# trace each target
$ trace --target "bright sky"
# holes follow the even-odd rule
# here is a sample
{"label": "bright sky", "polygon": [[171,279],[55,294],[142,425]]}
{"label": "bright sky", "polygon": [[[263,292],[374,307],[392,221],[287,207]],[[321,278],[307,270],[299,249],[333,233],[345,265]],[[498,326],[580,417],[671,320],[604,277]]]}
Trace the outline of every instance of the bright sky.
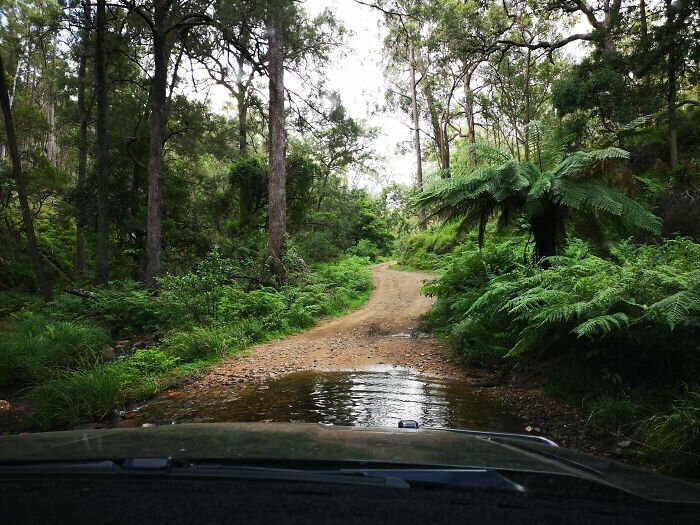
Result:
{"label": "bright sky", "polygon": [[[378,128],[380,133],[375,143],[375,150],[382,159],[378,166],[382,184],[377,184],[377,180],[360,173],[350,173],[350,181],[355,185],[375,189],[390,181],[409,184],[415,180],[415,162],[409,116],[399,112],[384,108],[386,85],[383,44],[386,33],[381,13],[367,6],[361,5],[352,0],[305,0],[304,5],[311,18],[329,7],[349,31],[344,49],[338,51],[326,67],[326,87],[339,92],[343,103],[353,118],[365,121],[367,125]],[[215,88],[210,95],[215,109],[222,109],[225,101],[230,101],[228,94],[223,88]],[[582,51],[574,46],[567,46],[567,52],[574,55],[580,55]],[[574,27],[572,31],[587,30],[587,23],[582,21]],[[287,81],[296,91],[295,80],[287,76]],[[424,165],[424,173],[429,174],[434,166]]]}
{"label": "bright sky", "polygon": [[[328,87],[339,91],[343,103],[352,117],[365,120],[367,124],[380,129],[380,134],[375,144],[376,152],[385,159],[381,166],[384,181],[394,181],[409,184],[415,179],[415,158],[410,147],[407,153],[401,154],[396,146],[400,143],[408,147],[413,139],[407,116],[400,113],[383,110],[386,89],[383,44],[386,33],[381,12],[350,0],[306,0],[305,7],[312,17],[329,7],[351,33],[347,39],[347,47],[342,56],[330,61],[326,71]],[[361,186],[373,186],[369,180],[358,174],[353,182]]]}

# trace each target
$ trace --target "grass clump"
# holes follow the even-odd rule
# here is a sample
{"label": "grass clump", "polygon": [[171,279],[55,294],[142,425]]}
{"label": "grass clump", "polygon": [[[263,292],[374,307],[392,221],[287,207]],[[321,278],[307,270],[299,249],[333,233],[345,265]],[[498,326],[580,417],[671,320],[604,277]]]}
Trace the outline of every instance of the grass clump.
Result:
{"label": "grass clump", "polygon": [[161,343],[161,350],[167,355],[175,357],[179,362],[186,363],[204,359],[218,359],[228,354],[233,355],[243,347],[243,340],[231,326],[215,326],[213,327],[195,327],[190,331],[176,331],[166,336]]}
{"label": "grass clump", "polygon": [[45,316],[28,311],[22,311],[14,315],[14,320],[4,323],[3,336],[0,340],[0,385],[19,383],[37,384],[48,380],[58,372],[80,368],[85,361],[93,362],[101,359],[103,350],[111,345],[111,339],[104,329],[76,321],[55,321]]}
{"label": "grass clump", "polygon": [[675,473],[691,476],[698,480],[700,476],[700,384],[691,387],[686,386],[681,396],[673,402],[668,410],[651,416],[644,422],[639,430],[639,434],[646,445],[652,448],[656,460],[665,470]]}
{"label": "grass clump", "polygon": [[34,420],[43,430],[69,427],[92,421],[100,421],[117,409],[125,405],[126,397],[123,387],[124,378],[119,367],[98,364],[91,367],[78,370],[61,371],[52,379],[34,389],[31,395],[34,408]]}

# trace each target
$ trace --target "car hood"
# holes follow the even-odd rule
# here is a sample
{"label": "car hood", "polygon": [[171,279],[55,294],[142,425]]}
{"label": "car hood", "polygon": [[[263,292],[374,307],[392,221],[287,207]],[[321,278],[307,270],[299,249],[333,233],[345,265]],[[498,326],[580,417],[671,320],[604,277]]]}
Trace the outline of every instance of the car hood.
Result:
{"label": "car hood", "polygon": [[0,437],[0,462],[108,459],[166,456],[189,459],[267,459],[330,461],[365,461],[489,468],[489,469],[527,471],[584,477],[606,483],[648,499],[667,501],[700,502],[700,486],[569,449],[486,434],[479,436],[434,429],[420,430],[332,426],[316,424],[266,423],[201,423],[136,428],[79,430],[7,436]]}

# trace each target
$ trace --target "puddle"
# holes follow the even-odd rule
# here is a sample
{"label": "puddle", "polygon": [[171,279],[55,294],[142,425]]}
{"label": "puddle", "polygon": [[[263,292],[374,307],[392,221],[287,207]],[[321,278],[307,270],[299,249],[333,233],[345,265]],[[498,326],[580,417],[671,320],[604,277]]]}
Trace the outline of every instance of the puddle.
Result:
{"label": "puddle", "polygon": [[267,421],[282,422],[308,422],[356,426],[386,426],[395,427],[400,419],[415,419],[422,425],[483,430],[520,432],[523,428],[522,420],[507,411],[506,407],[486,399],[461,381],[423,377],[405,369],[380,369],[375,371],[301,372],[255,383],[229,386],[213,386],[176,397],[157,400],[143,407],[136,417],[137,423],[236,422]]}
{"label": "puddle", "polygon": [[433,336],[429,333],[422,332],[418,331],[413,332],[400,332],[389,334],[389,337],[395,338],[416,339],[427,339]]}

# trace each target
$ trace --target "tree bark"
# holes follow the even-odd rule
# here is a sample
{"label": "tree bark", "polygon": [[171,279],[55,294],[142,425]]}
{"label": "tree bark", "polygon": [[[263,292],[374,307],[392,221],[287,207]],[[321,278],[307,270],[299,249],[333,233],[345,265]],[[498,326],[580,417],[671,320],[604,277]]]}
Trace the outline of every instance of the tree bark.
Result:
{"label": "tree bark", "polygon": [[[465,93],[465,115],[467,126],[468,140],[471,145],[476,143],[474,111],[474,96],[471,87],[471,81],[477,65],[472,65],[469,68],[465,77],[464,85]],[[473,151],[470,157],[470,164],[472,168],[476,167],[476,158]]]}
{"label": "tree bark", "polygon": [[555,207],[550,204],[546,208],[539,216],[532,221],[531,228],[535,243],[535,260],[539,262],[544,268],[549,266],[547,262],[542,259],[557,255],[557,243],[560,232],[559,220],[559,216]]}
{"label": "tree bark", "polygon": [[[88,144],[88,126],[89,114],[85,98],[86,86],[86,78],[87,55],[89,45],[90,7],[86,2],[84,9],[85,26],[83,31],[79,61],[77,84],[77,100],[79,124],[78,159],[78,171],[77,176],[79,188],[84,188],[87,176]],[[85,216],[81,206],[76,212],[76,271],[79,276],[84,276],[86,269]]]}
{"label": "tree bark", "polygon": [[[55,103],[56,103],[55,84],[54,78],[50,78],[48,94],[47,115],[47,121],[49,126],[48,133],[46,153],[50,163],[54,167],[58,167],[58,152],[56,134]],[[55,31],[52,39],[51,62],[51,74],[55,76],[56,70],[56,50],[58,43],[58,35]]]}
{"label": "tree bark", "polygon": [[[415,52],[410,33],[408,36],[411,98],[412,108],[412,113],[414,132],[414,143],[416,154],[416,180],[417,188],[419,193],[423,193],[423,182],[422,159],[420,136],[420,127],[417,100],[417,88],[416,75]],[[418,214],[421,229],[426,229],[425,218],[425,210],[419,207]]]}
{"label": "tree bark", "polygon": [[96,80],[96,167],[98,199],[97,221],[96,271],[95,282],[99,284],[107,281],[109,277],[109,184],[107,132],[107,100],[106,57],[105,41],[106,31],[106,0],[98,0],[96,14],[96,51],[95,58]]}
{"label": "tree bark", "polygon": [[9,98],[8,88],[5,76],[5,67],[0,53],[0,103],[3,112],[9,153],[12,164],[13,175],[16,181],[24,227],[31,261],[41,294],[45,301],[52,301],[52,292],[44,271],[35,236],[32,214],[29,205],[25,182],[22,170],[20,157],[17,144],[13,119]]}
{"label": "tree bark", "polygon": [[268,40],[269,98],[269,203],[269,232],[268,253],[277,267],[280,263],[285,249],[286,219],[286,176],[285,153],[286,146],[285,135],[284,78],[284,61],[282,12],[284,0],[269,0],[266,21]]}
{"label": "tree bark", "polygon": [[[669,47],[668,58],[668,83],[667,102],[669,126],[668,138],[669,156],[669,163],[672,169],[679,164],[677,138],[676,106],[677,92],[677,53],[673,41],[666,43]],[[673,6],[671,0],[666,0],[667,29],[666,38],[672,40],[675,34],[675,11]]]}
{"label": "tree bark", "polygon": [[525,109],[525,125],[524,129],[525,133],[525,148],[524,153],[526,162],[529,162],[530,158],[530,135],[529,124],[531,120],[531,105],[530,82],[530,73],[531,51],[528,47],[526,54],[526,59],[524,81]]}
{"label": "tree bark", "polygon": [[166,22],[167,14],[170,3],[159,0],[154,3],[153,25],[153,33],[154,73],[152,78],[150,102],[151,106],[149,125],[150,131],[148,177],[147,229],[146,240],[146,259],[145,284],[152,289],[157,287],[156,279],[161,272],[162,224],[162,196],[161,185],[163,165],[163,152],[167,122],[166,108],[167,92],[168,62],[169,52],[167,43]]}
{"label": "tree bark", "polygon": [[247,135],[248,131],[247,114],[248,109],[246,100],[247,88],[243,80],[244,68],[242,57],[239,56],[237,60],[238,66],[236,80],[237,91],[236,94],[238,110],[239,124],[239,151],[243,157],[247,156],[248,152]]}
{"label": "tree bark", "polygon": [[449,145],[447,141],[447,136],[443,131],[443,126],[441,125],[434,98],[433,92],[428,83],[424,83],[423,90],[426,100],[430,117],[438,159],[439,166],[442,171],[441,178],[449,178],[449,149]]}

